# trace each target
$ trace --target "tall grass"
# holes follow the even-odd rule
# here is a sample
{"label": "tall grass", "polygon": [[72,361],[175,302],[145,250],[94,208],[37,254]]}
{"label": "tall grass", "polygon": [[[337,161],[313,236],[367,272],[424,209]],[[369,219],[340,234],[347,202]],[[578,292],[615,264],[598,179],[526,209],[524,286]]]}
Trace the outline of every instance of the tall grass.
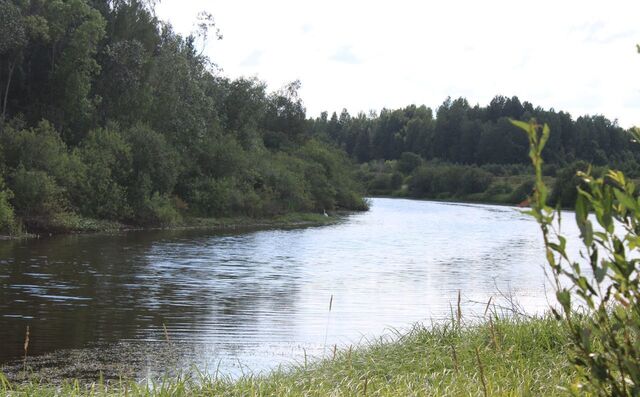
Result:
{"label": "tall grass", "polygon": [[550,317],[527,318],[515,316],[504,318],[494,314],[477,324],[458,325],[457,318],[446,324],[428,326],[418,325],[408,332],[371,341],[354,349],[339,349],[332,358],[284,369],[279,369],[269,374],[257,376],[246,375],[238,379],[205,375],[165,378],[149,383],[126,381],[111,383],[100,382],[90,385],[83,385],[76,381],[68,381],[62,385],[52,386],[34,381],[27,384],[15,385],[0,377],[0,394],[16,396],[270,396],[482,396],[546,396],[567,395],[575,373],[567,358],[568,340],[565,331],[557,321]]}

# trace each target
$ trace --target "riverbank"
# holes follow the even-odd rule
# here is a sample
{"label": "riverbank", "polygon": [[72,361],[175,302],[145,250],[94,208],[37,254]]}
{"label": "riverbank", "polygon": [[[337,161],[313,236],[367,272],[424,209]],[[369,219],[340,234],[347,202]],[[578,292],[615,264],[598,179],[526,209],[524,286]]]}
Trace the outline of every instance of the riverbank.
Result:
{"label": "riverbank", "polygon": [[[369,195],[372,197],[377,197],[400,198],[441,202],[499,205],[508,206],[525,206],[528,202],[528,197],[533,189],[530,175],[516,175],[512,176],[494,176],[492,181],[485,191],[470,193],[464,193],[444,191],[440,192],[436,191],[426,192],[413,190],[407,183],[397,189],[375,190]],[[550,185],[554,184],[556,178],[550,177],[546,177],[546,182]]]}
{"label": "riverbank", "polygon": [[2,377],[0,381],[0,391],[3,395],[24,396],[200,396],[234,396],[238,395],[255,396],[325,396],[329,395],[350,396],[356,395],[387,396],[418,395],[452,396],[467,395],[511,396],[516,395],[538,395],[553,396],[568,395],[575,374],[567,358],[569,343],[563,326],[550,316],[533,318],[516,317],[502,318],[486,317],[481,323],[458,326],[456,320],[444,325],[416,326],[408,333],[379,339],[355,348],[337,349],[328,348],[325,360],[305,362],[264,375],[254,376],[248,375],[235,379],[213,376],[165,378],[152,383],[139,383],[124,381],[86,385],[70,380],[59,386],[36,380],[25,384],[12,384]]}
{"label": "riverbank", "polygon": [[139,230],[166,230],[205,229],[214,231],[281,228],[309,227],[326,225],[336,223],[352,212],[348,211],[336,211],[327,216],[316,213],[290,213],[273,217],[263,218],[242,217],[204,218],[191,217],[184,218],[175,224],[163,226],[143,226],[129,225],[119,222],[86,218],[75,215],[68,215],[43,221],[33,220],[28,231],[21,232],[15,235],[0,235],[0,240],[35,238],[54,235],[69,234],[112,233]]}

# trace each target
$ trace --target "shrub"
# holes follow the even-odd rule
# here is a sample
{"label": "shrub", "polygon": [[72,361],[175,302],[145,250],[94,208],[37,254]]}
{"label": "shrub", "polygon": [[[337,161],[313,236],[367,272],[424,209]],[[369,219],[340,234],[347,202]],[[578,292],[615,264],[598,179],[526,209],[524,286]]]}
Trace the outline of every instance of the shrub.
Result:
{"label": "shrub", "polygon": [[389,186],[392,190],[396,190],[402,187],[403,177],[401,173],[396,172],[391,175],[389,182]]}
{"label": "shrub", "polygon": [[234,187],[231,179],[223,179],[217,180],[213,178],[204,178],[198,180],[195,184],[191,199],[192,201],[192,208],[198,214],[204,216],[219,216],[226,215],[230,212],[232,191]]}
{"label": "shrub", "polygon": [[493,177],[490,173],[474,167],[475,168],[469,168],[463,171],[459,177],[458,187],[457,191],[461,194],[467,194],[480,193],[486,191],[491,184]]}
{"label": "shrub", "polygon": [[181,220],[181,216],[175,208],[171,199],[165,195],[162,195],[156,192],[150,197],[145,200],[144,205],[139,211],[138,219],[140,223],[149,225],[166,226],[175,225]]}
{"label": "shrub", "polygon": [[512,203],[521,203],[529,197],[532,193],[534,189],[535,183],[535,179],[528,179],[517,186],[515,190],[510,194],[509,201]]}
{"label": "shrub", "polygon": [[370,181],[368,186],[370,191],[375,192],[385,192],[391,189],[391,174],[381,173],[383,174],[376,174],[372,180]]}
{"label": "shrub", "polygon": [[39,217],[48,218],[64,210],[65,206],[62,190],[56,183],[53,177],[42,171],[29,171],[21,166],[13,173],[11,180],[11,188],[14,194],[12,202],[17,214],[23,217]]}
{"label": "shrub", "polygon": [[417,154],[410,152],[403,152],[398,160],[397,165],[397,170],[406,175],[407,175],[413,172],[416,168],[422,164],[422,158]]}
{"label": "shrub", "polygon": [[577,187],[581,182],[581,178],[577,176],[577,171],[586,171],[588,167],[587,163],[583,162],[576,162],[556,172],[557,174],[549,199],[550,205],[559,205],[565,208],[573,206],[576,201],[578,193]]}
{"label": "shrub", "polygon": [[[640,246],[640,200],[635,186],[620,171],[609,171],[605,177],[595,178],[589,172],[578,172],[579,183],[575,204],[575,215],[582,242],[582,260],[568,257],[566,246],[567,239],[555,227],[560,221],[560,213],[547,205],[548,190],[542,179],[542,150],[549,137],[548,125],[541,126],[532,121],[528,123],[512,121],[526,131],[530,142],[530,156],[534,166],[536,177],[531,213],[540,224],[546,249],[546,257],[555,281],[556,296],[562,310],[553,310],[557,318],[562,320],[571,335],[574,353],[571,359],[586,383],[582,389],[575,386],[576,391],[602,396],[640,396],[640,284],[638,250]],[[585,274],[585,266],[593,275]],[[636,139],[640,139],[640,132],[636,131]],[[582,315],[575,313],[578,307]]]}
{"label": "shrub", "polygon": [[0,233],[12,235],[18,232],[19,228],[15,218],[14,210],[9,201],[13,195],[12,192],[5,189],[0,191]]}
{"label": "shrub", "polygon": [[83,214],[96,218],[117,220],[130,219],[133,214],[127,198],[126,186],[132,171],[132,165],[131,148],[120,134],[110,129],[100,129],[89,133],[88,137],[83,141],[78,151],[78,155],[86,167],[86,183],[82,186],[79,203]]}

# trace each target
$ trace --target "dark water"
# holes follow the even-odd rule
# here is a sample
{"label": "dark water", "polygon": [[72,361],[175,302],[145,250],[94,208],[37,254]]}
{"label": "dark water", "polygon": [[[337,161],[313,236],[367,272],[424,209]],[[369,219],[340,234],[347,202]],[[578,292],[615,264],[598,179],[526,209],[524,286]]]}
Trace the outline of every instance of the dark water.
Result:
{"label": "dark water", "polygon": [[[472,313],[499,290],[513,295],[527,312],[541,312],[547,308],[542,246],[537,225],[515,208],[482,205],[463,205],[393,199],[374,199],[370,212],[351,216],[338,225],[316,228],[259,231],[235,235],[198,231],[133,232],[115,235],[70,236],[0,243],[0,363],[11,363],[22,356],[26,326],[30,327],[29,356],[47,356],[46,365],[64,367],[81,358],[97,371],[107,361],[117,361],[118,368],[130,368],[139,375],[163,370],[168,363],[182,369],[194,364],[201,369],[232,374],[270,369],[280,364],[300,360],[305,351],[310,356],[326,355],[334,344],[343,345],[384,334],[391,327],[403,329],[418,321],[440,320],[448,317],[460,289],[465,313]],[[168,361],[164,347],[172,351]],[[327,310],[333,294],[332,311]]]}

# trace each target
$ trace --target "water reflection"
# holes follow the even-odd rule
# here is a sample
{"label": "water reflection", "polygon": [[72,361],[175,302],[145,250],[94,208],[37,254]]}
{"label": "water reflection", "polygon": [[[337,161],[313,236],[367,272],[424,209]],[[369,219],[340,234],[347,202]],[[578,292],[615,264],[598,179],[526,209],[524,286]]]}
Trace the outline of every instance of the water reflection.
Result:
{"label": "water reflection", "polygon": [[[354,215],[338,225],[320,228],[260,231],[234,235],[197,231],[132,232],[114,235],[73,236],[0,243],[0,364],[20,358],[26,325],[31,327],[30,355],[60,352],[49,356],[48,365],[64,366],[73,355],[98,356],[108,351],[114,357],[128,358],[137,370],[159,370],[161,360],[166,327],[179,366],[192,364],[229,373],[239,372],[238,361],[257,372],[300,357],[304,348],[310,354],[321,354],[326,340],[328,345],[352,343],[364,335],[380,335],[388,327],[405,327],[414,322],[447,317],[458,290],[463,291],[465,310],[471,310],[474,301],[485,301],[498,290],[511,291],[529,311],[542,311],[547,307],[543,270],[544,258],[537,225],[515,209],[506,207],[450,204],[392,199],[374,199],[371,212]],[[333,311],[328,313],[329,296],[334,295]]]}

